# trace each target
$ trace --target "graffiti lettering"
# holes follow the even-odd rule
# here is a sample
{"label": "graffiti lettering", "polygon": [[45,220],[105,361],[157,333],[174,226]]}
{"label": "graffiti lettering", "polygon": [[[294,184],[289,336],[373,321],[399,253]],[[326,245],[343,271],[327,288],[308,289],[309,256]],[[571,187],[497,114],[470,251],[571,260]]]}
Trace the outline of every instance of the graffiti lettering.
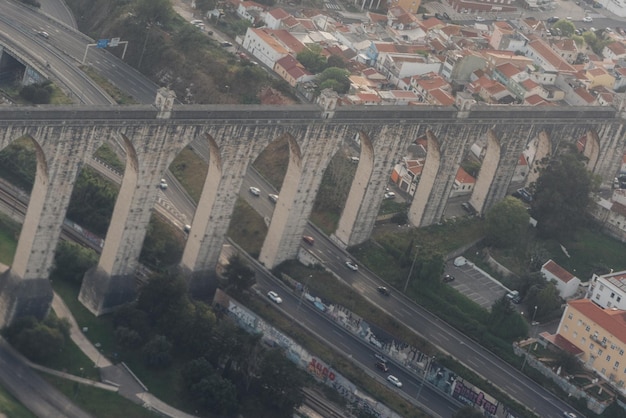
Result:
{"label": "graffiti lettering", "polygon": [[255,316],[245,311],[238,306],[232,302],[229,302],[228,310],[230,311],[231,315],[235,317],[240,323],[252,329],[255,329],[256,320]]}
{"label": "graffiti lettering", "polygon": [[453,394],[452,394],[454,398],[464,403],[482,408],[485,411],[493,415],[497,413],[498,403],[495,404],[489,401],[485,397],[485,395],[482,391],[478,393],[474,391],[472,387],[466,386],[460,381],[456,381]]}
{"label": "graffiti lettering", "polygon": [[319,378],[324,378],[329,380],[334,381],[336,377],[334,373],[320,361],[314,358],[312,358],[307,368],[310,373],[313,374]]}

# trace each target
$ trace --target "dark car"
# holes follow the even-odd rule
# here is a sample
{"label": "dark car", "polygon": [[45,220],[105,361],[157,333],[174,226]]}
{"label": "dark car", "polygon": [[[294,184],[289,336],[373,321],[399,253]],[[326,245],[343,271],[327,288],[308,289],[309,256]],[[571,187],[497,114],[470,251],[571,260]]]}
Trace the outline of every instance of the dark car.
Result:
{"label": "dark car", "polygon": [[445,20],[451,20],[450,16],[445,12],[442,14]]}
{"label": "dark car", "polygon": [[375,364],[376,368],[382,371],[383,372],[388,372],[388,367],[386,363],[382,362],[378,362],[376,363]]}
{"label": "dark car", "polygon": [[443,282],[446,283],[447,283],[451,282],[455,280],[455,277],[449,274],[446,274],[443,278]]}
{"label": "dark car", "polygon": [[559,17],[553,16],[555,17],[551,17],[547,19],[547,23],[549,23],[549,24],[557,22],[559,19]]}
{"label": "dark car", "polygon": [[387,360],[386,359],[383,355],[376,353],[375,352],[374,357],[381,362],[386,364]]}
{"label": "dark car", "polygon": [[387,287],[381,286],[377,288],[378,292],[383,295],[388,296],[390,295],[390,292]]}

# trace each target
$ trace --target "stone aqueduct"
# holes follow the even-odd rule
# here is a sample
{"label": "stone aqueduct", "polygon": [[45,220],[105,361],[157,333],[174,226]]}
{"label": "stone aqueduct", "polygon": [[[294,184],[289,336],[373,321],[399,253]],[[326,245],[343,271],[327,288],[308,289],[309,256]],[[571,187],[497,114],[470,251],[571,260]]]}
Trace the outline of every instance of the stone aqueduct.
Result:
{"label": "stone aqueduct", "polygon": [[412,142],[419,137],[427,136],[428,154],[409,214],[412,223],[423,227],[441,219],[459,164],[474,142],[488,143],[485,157],[470,203],[482,213],[505,195],[521,153],[532,139],[538,140],[536,159],[549,154],[563,143],[573,143],[585,136],[589,169],[609,183],[619,169],[624,149],[625,124],[614,108],[561,108],[537,109],[507,106],[476,108],[464,112],[454,108],[419,107],[335,108],[332,101],[321,107],[304,105],[288,107],[244,106],[174,106],[173,97],[161,93],[155,106],[65,107],[25,107],[0,109],[0,150],[22,136],[31,137],[36,149],[37,173],[13,264],[0,279],[0,323],[6,324],[23,315],[44,316],[50,307],[52,292],[48,278],[74,183],[82,166],[102,144],[113,138],[124,144],[127,156],[125,172],[98,266],[85,275],[79,298],[94,314],[103,314],[136,297],[134,275],[151,213],[157,201],[159,181],[177,154],[197,137],[207,141],[210,151],[209,170],[180,264],[191,276],[190,291],[201,293],[207,284],[207,273],[214,269],[247,168],[272,140],[287,134],[291,151],[288,169],[259,259],[269,268],[295,257],[325,169],[343,141],[359,136],[361,144],[360,161],[334,238],[345,247],[365,241],[371,233],[391,170]]}

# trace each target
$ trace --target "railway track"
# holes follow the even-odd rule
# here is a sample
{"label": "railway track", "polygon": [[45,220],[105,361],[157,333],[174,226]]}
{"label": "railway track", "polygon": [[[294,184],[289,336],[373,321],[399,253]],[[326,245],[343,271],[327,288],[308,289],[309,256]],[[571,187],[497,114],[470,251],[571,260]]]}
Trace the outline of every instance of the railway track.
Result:
{"label": "railway track", "polygon": [[352,415],[342,410],[334,404],[330,404],[320,392],[314,389],[304,388],[303,392],[305,396],[304,404],[320,416],[324,418],[352,418]]}

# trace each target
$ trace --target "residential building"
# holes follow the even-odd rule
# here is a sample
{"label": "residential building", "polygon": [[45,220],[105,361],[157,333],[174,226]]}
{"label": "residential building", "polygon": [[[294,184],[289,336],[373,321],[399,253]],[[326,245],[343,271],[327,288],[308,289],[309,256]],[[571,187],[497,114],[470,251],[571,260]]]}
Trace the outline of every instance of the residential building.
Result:
{"label": "residential building", "polygon": [[297,54],[303,50],[305,46],[286,30],[275,30],[264,28],[248,28],[242,44],[243,48],[268,67],[273,68],[278,60],[289,54]]}
{"label": "residential building", "polygon": [[564,300],[574,295],[577,291],[581,283],[580,279],[562,267],[552,260],[548,260],[542,267],[540,271],[547,281],[553,281],[560,295]]}
{"label": "residential building", "polygon": [[615,309],[604,309],[588,299],[580,299],[569,302],[564,312],[555,336],[570,344],[580,360],[587,368],[595,371],[612,384],[623,393],[625,393],[626,371],[626,311]]}
{"label": "residential building", "polygon": [[286,19],[291,16],[291,15],[281,8],[275,8],[265,13],[264,18],[265,26],[270,29],[282,29],[282,21]]}
{"label": "residential building", "polygon": [[396,6],[400,7],[410,14],[414,14],[418,13],[419,6],[421,5],[421,0],[392,0],[389,4],[390,8]]}
{"label": "residential building", "polygon": [[277,60],[274,69],[277,75],[278,75],[286,81],[294,88],[299,83],[313,80],[316,77],[308,71],[291,55],[287,55]]}
{"label": "residential building", "polygon": [[253,1],[243,1],[238,4],[237,13],[241,18],[249,21],[250,23],[255,24],[262,20],[262,14],[266,7],[260,4]]}
{"label": "residential building", "polygon": [[619,271],[601,275],[593,274],[588,292],[589,299],[601,307],[607,309],[614,308],[622,310],[626,310],[626,271]]}
{"label": "residential building", "polygon": [[453,195],[459,195],[471,193],[476,183],[476,179],[468,173],[460,166],[456,174],[453,186]]}
{"label": "residential building", "polygon": [[615,77],[602,67],[598,67],[587,70],[584,74],[588,81],[587,88],[591,89],[598,86],[603,86],[609,88],[613,86],[615,82]]}
{"label": "residential building", "polygon": [[626,49],[621,42],[616,41],[608,44],[603,48],[602,55],[606,58],[610,60],[615,60],[619,59],[626,58]]}

